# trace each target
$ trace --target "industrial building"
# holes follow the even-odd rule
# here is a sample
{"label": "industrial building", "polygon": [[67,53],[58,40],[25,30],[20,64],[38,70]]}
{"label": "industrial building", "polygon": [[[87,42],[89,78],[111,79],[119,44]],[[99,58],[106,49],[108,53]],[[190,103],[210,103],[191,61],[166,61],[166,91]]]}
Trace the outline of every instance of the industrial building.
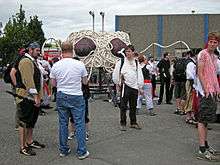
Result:
{"label": "industrial building", "polygon": [[[115,15],[115,31],[122,31],[127,32],[130,36],[130,40],[131,42],[139,52],[143,50],[148,46],[153,43],[158,43],[162,45],[169,45],[177,41],[185,41],[190,48],[203,48],[206,41],[208,37],[208,33],[211,31],[220,31],[220,14],[176,14],[174,15],[125,15],[127,16],[119,15]],[[157,46],[153,46],[144,53],[147,54],[151,54],[155,56],[160,58],[164,51],[168,51],[178,56],[183,51],[187,48],[182,42],[174,46],[164,49]]]}

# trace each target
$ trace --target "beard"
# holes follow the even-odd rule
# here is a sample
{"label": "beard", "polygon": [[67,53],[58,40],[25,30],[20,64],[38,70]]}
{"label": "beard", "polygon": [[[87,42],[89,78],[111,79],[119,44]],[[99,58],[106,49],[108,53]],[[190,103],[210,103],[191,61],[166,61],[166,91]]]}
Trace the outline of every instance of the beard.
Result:
{"label": "beard", "polygon": [[39,53],[35,54],[34,53],[31,55],[36,61],[36,58],[37,60],[40,55]]}

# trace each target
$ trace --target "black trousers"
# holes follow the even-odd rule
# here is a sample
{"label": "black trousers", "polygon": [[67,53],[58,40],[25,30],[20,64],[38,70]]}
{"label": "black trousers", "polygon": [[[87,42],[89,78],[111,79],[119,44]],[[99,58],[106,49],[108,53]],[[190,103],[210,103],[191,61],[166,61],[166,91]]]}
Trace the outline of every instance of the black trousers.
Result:
{"label": "black trousers", "polygon": [[54,96],[54,101],[56,101],[57,88],[55,87],[52,88],[52,93]]}
{"label": "black trousers", "polygon": [[153,74],[151,80],[152,86],[152,90],[153,94],[152,92],[153,96],[154,97],[155,97],[156,83],[156,76],[154,75]]}
{"label": "black trousers", "polygon": [[170,85],[169,94],[169,101],[171,101],[173,97],[174,87],[175,87],[174,84],[172,84]]}
{"label": "black trousers", "polygon": [[129,110],[130,124],[135,124],[137,123],[136,116],[136,109],[138,94],[138,90],[130,87],[124,84],[123,83],[124,87],[124,94],[122,98],[121,96],[120,113],[120,124],[122,125],[126,125],[126,111],[128,108],[127,106],[129,102]]}
{"label": "black trousers", "polygon": [[158,102],[162,102],[163,101],[164,87],[165,85],[166,91],[166,102],[170,102],[170,97],[171,99],[170,94],[170,78],[162,78],[164,77],[160,78],[160,93]]}
{"label": "black trousers", "polygon": [[42,109],[39,107],[34,106],[34,102],[26,99],[22,99],[24,100],[22,101],[18,104],[17,103],[17,107],[19,122],[19,126],[27,128],[34,128],[35,125],[37,121],[39,115],[39,111]]}

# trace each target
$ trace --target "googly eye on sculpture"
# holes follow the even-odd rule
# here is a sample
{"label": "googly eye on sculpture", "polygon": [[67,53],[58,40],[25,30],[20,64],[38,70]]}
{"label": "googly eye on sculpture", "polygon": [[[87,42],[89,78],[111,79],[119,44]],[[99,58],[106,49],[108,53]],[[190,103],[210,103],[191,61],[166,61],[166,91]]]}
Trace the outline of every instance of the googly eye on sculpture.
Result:
{"label": "googly eye on sculpture", "polygon": [[74,50],[76,55],[80,57],[84,57],[89,55],[89,53],[90,55],[92,51],[93,53],[96,48],[96,46],[92,39],[91,39],[87,37],[84,37],[80,39],[74,46]]}
{"label": "googly eye on sculpture", "polygon": [[127,46],[123,41],[118,38],[115,38],[110,41],[110,42],[112,46],[111,53],[115,56],[121,58],[123,58],[122,52],[121,54],[120,51]]}

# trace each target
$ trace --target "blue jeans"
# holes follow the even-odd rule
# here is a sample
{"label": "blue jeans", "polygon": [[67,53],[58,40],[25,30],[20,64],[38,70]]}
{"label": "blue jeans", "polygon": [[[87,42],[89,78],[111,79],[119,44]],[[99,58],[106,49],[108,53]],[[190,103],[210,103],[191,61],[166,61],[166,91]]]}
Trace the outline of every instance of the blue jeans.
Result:
{"label": "blue jeans", "polygon": [[57,98],[56,103],[58,112],[59,120],[59,149],[61,153],[66,154],[68,153],[69,147],[67,144],[68,138],[68,124],[70,115],[72,115],[75,123],[76,135],[77,145],[78,143],[77,149],[77,153],[79,156],[84,155],[87,151],[85,137],[86,139],[85,120],[85,102],[83,96],[73,95],[68,95],[61,92],[57,92]]}

